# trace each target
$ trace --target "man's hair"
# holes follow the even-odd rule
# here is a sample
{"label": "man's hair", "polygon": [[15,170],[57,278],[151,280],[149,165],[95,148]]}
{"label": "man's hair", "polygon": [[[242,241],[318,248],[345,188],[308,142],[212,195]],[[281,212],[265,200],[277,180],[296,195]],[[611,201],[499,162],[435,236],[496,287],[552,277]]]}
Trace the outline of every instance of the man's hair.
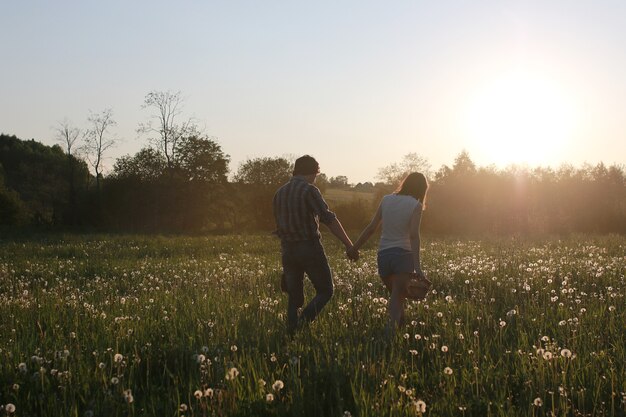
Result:
{"label": "man's hair", "polygon": [[312,157],[308,155],[305,155],[295,160],[293,175],[304,175],[319,174],[319,165],[317,161]]}

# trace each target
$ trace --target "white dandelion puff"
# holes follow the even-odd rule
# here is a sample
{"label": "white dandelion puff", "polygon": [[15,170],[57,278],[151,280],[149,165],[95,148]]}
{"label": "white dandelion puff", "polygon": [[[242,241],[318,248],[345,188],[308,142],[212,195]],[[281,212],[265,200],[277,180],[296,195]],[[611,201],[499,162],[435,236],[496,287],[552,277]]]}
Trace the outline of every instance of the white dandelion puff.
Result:
{"label": "white dandelion puff", "polygon": [[284,388],[284,384],[282,380],[277,380],[273,383],[272,388],[273,390],[277,392]]}

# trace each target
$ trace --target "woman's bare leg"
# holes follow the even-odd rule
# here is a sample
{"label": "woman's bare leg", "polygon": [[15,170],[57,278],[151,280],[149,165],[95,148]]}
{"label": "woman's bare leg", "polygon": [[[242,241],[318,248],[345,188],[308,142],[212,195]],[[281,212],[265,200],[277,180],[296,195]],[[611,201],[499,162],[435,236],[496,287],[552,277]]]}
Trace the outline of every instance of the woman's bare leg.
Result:
{"label": "woman's bare leg", "polygon": [[394,328],[404,324],[404,308],[407,292],[406,294],[407,283],[411,278],[411,274],[395,274],[388,278],[391,283],[391,293],[389,305],[390,321],[390,327]]}

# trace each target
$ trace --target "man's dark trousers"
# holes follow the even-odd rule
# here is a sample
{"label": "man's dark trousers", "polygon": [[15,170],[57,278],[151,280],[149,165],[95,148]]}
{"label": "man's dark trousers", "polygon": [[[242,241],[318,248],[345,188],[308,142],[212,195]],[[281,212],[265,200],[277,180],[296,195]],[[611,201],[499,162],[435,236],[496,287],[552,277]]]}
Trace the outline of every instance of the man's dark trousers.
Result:
{"label": "man's dark trousers", "polygon": [[[287,286],[288,298],[287,327],[289,331],[294,331],[298,325],[313,320],[333,295],[333,287],[332,276],[326,255],[319,239],[300,241],[282,241],[281,246],[283,270]],[[303,281],[305,272],[316,290],[316,295],[304,309],[301,315],[299,324],[297,314],[298,310],[304,303]]]}

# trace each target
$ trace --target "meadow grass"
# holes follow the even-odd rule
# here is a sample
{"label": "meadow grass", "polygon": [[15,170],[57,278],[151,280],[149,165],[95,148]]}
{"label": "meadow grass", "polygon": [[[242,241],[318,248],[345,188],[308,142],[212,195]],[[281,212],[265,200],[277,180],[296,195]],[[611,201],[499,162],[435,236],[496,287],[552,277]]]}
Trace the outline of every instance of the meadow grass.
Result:
{"label": "meadow grass", "polygon": [[[279,290],[280,265],[277,240],[269,235],[196,237],[70,236],[0,241],[0,415],[39,416],[390,416],[420,415],[439,416],[626,416],[626,335],[625,290],[626,238],[615,236],[533,240],[507,239],[481,240],[425,239],[422,258],[435,288],[424,302],[410,302],[407,309],[408,324],[393,339],[385,338],[387,294],[377,275],[374,246],[368,246],[357,263],[348,262],[331,237],[324,240],[334,274],[335,295],[316,321],[290,339],[283,324],[287,298]],[[314,293],[307,283],[307,299]]]}

